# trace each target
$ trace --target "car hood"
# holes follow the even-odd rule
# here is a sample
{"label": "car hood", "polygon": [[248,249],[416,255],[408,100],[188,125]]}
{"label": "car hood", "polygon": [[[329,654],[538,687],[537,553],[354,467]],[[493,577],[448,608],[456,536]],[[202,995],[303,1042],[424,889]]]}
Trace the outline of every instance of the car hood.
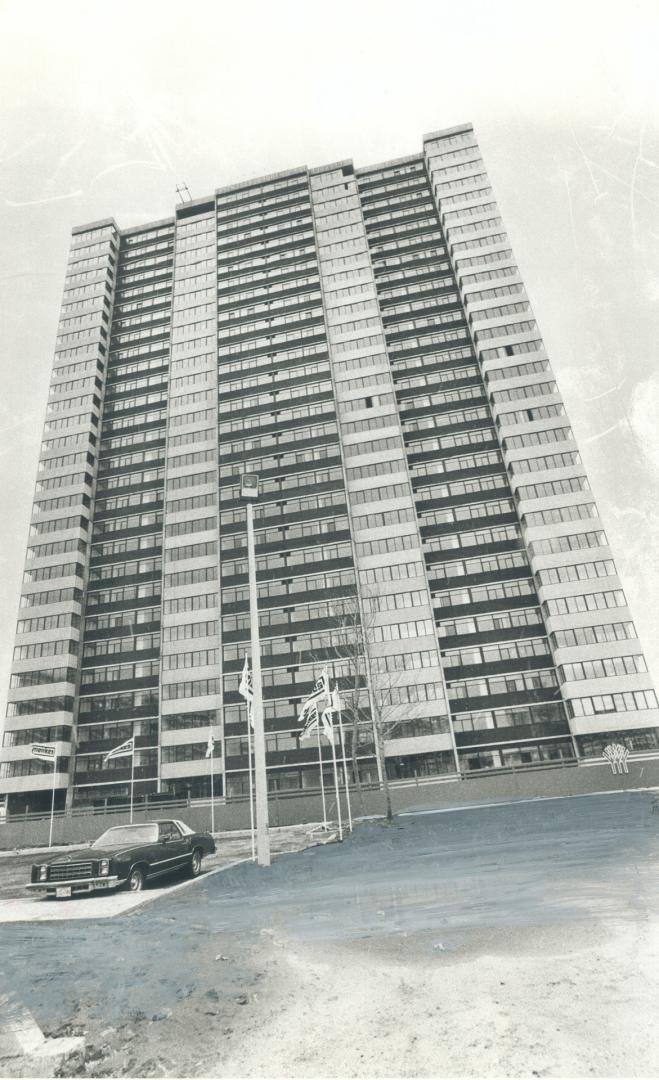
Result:
{"label": "car hood", "polygon": [[95,848],[89,847],[72,852],[63,854],[40,863],[41,866],[46,862],[50,865],[64,865],[74,863],[91,858],[98,859],[113,857],[126,854],[138,847],[142,847],[146,845],[133,845],[111,846],[104,848]]}

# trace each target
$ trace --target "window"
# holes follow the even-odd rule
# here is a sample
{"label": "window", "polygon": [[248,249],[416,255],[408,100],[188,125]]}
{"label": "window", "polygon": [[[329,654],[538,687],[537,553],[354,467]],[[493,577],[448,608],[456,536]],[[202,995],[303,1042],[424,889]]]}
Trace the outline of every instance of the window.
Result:
{"label": "window", "polygon": [[394,594],[386,594],[374,597],[365,597],[363,603],[365,612],[373,614],[381,612],[395,610],[401,608],[408,608],[428,605],[428,598],[425,591],[416,590],[408,592],[401,591]]}
{"label": "window", "polygon": [[174,573],[165,575],[164,581],[164,585],[167,589],[196,584],[209,581],[216,580],[218,575],[218,571],[217,566],[204,567],[188,570],[184,570]]}
{"label": "window", "polygon": [[567,441],[573,439],[573,434],[571,428],[567,427],[560,427],[541,431],[537,431],[513,436],[508,436],[503,439],[503,447],[508,450],[537,445],[545,443]]}
{"label": "window", "polygon": [[163,656],[163,668],[166,670],[173,670],[182,668],[216,666],[219,662],[219,651],[216,649],[207,649],[187,652],[174,652]]}
{"label": "window", "polygon": [[611,743],[621,744],[632,752],[644,752],[659,749],[659,732],[657,728],[646,728],[637,730],[611,731],[577,737],[580,753],[586,758],[602,756],[606,746]]}
{"label": "window", "polygon": [[576,533],[534,541],[528,546],[533,555],[541,555],[602,546],[606,546],[608,542],[604,531]]}
{"label": "window", "polygon": [[648,669],[643,656],[638,653],[630,656],[612,657],[586,661],[564,665],[558,668],[561,680],[565,682],[583,679],[593,679],[645,673]]}
{"label": "window", "polygon": [[500,600],[512,599],[516,597],[525,598],[530,597],[535,598],[535,592],[532,581],[527,578],[513,581],[500,582],[469,588],[455,589],[437,592],[433,591],[433,603],[439,607],[458,607]]}
{"label": "window", "polygon": [[518,487],[515,493],[518,500],[531,500],[541,498],[553,497],[559,495],[590,490],[590,486],[585,476],[580,476],[531,485]]}
{"label": "window", "polygon": [[561,615],[584,611],[626,606],[626,599],[623,590],[609,590],[611,591],[555,598],[544,602],[543,609],[547,615]]}
{"label": "window", "polygon": [[354,526],[356,530],[375,529],[394,524],[399,524],[415,520],[415,514],[412,508],[404,508],[383,512],[357,516],[354,517]]}
{"label": "window", "polygon": [[536,577],[538,584],[543,586],[570,581],[582,580],[599,577],[615,576],[615,565],[612,560],[601,560],[594,562],[575,564],[538,571]]}
{"label": "window", "polygon": [[495,695],[501,695],[556,688],[558,684],[556,674],[548,669],[543,671],[523,672],[505,675],[463,680],[447,683],[447,691],[449,700]]}
{"label": "window", "polygon": [[[205,711],[165,714],[162,717],[162,726],[163,730],[182,730],[190,728],[207,728],[218,723],[218,715],[216,710]],[[207,744],[204,744],[204,750],[207,750]]]}
{"label": "window", "polygon": [[182,612],[197,610],[201,610],[218,607],[219,601],[218,597],[216,593],[195,594],[197,595],[164,600],[163,609],[165,614],[176,614]]}
{"label": "window", "polygon": [[442,653],[444,667],[465,666],[494,663],[499,663],[503,661],[521,659],[532,657],[551,657],[548,643],[546,638],[526,638],[520,640],[491,645],[472,646],[448,650]]}
{"label": "window", "polygon": [[163,700],[181,699],[204,696],[214,695],[220,692],[220,679],[204,679],[182,683],[180,682],[162,685],[162,694]]}
{"label": "window", "polygon": [[633,622],[621,622],[619,623],[606,623],[557,631],[551,635],[552,642],[555,648],[562,648],[637,638]]}
{"label": "window", "polygon": [[565,409],[562,403],[541,406],[535,406],[520,410],[509,412],[499,412],[496,421],[498,426],[505,425],[511,425],[529,422],[534,422],[552,417],[561,416],[565,415]]}
{"label": "window", "polygon": [[409,485],[407,483],[386,485],[353,491],[350,496],[350,500],[353,505],[371,502],[376,502],[386,500],[404,498],[409,498],[410,494]]}
{"label": "window", "polygon": [[384,581],[396,580],[414,577],[423,576],[424,572],[424,565],[420,562],[413,562],[411,563],[396,563],[392,565],[376,567],[371,569],[361,570],[359,574],[360,581],[365,585],[374,584]]}
{"label": "window", "polygon": [[517,728],[537,725],[542,726],[556,724],[565,728],[566,722],[563,705],[558,703],[534,703],[503,708],[461,712],[453,718],[453,729],[458,732],[473,731],[480,731],[499,728]]}
{"label": "window", "polygon": [[522,524],[527,528],[598,517],[595,503],[575,504],[562,507],[558,507],[540,511],[527,513],[522,516]]}
{"label": "window", "polygon": [[464,636],[474,634],[490,633],[493,631],[506,630],[516,627],[536,626],[542,628],[542,617],[539,609],[534,607],[520,610],[473,616],[458,619],[442,620],[438,626],[438,637]]}
{"label": "window", "polygon": [[574,698],[568,699],[567,706],[569,712],[572,717],[580,716],[595,715],[612,712],[640,711],[659,708],[655,692],[651,690],[640,690],[620,693]]}

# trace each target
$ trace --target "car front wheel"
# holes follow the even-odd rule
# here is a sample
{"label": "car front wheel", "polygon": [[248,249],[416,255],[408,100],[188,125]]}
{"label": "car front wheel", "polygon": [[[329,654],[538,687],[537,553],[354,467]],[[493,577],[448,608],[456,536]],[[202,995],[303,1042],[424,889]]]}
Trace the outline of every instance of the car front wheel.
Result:
{"label": "car front wheel", "polygon": [[138,892],[142,890],[144,886],[145,878],[144,870],[140,867],[134,867],[131,870],[127,880],[127,887],[129,891]]}
{"label": "car front wheel", "polygon": [[190,871],[191,877],[198,877],[201,871],[203,852],[197,847],[193,852],[191,858]]}

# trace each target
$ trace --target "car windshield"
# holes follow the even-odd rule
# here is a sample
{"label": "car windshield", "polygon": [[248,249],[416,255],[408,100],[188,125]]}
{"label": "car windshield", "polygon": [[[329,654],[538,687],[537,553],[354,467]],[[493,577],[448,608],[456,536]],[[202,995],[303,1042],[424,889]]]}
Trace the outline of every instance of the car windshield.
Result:
{"label": "car windshield", "polygon": [[183,835],[193,835],[194,831],[185,823],[179,820],[176,820],[175,823]]}
{"label": "car windshield", "polygon": [[111,828],[102,834],[91,846],[95,849],[101,849],[118,846],[156,843],[158,839],[158,824],[144,824],[136,825],[119,826]]}

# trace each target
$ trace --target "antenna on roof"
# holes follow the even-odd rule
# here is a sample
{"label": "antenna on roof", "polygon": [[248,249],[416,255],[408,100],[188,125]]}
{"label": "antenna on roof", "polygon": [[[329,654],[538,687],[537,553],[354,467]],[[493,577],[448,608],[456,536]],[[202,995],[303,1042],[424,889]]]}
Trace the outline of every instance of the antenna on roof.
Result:
{"label": "antenna on roof", "polygon": [[187,184],[183,183],[176,186],[176,193],[179,197],[180,204],[192,201],[192,197],[189,190]]}

